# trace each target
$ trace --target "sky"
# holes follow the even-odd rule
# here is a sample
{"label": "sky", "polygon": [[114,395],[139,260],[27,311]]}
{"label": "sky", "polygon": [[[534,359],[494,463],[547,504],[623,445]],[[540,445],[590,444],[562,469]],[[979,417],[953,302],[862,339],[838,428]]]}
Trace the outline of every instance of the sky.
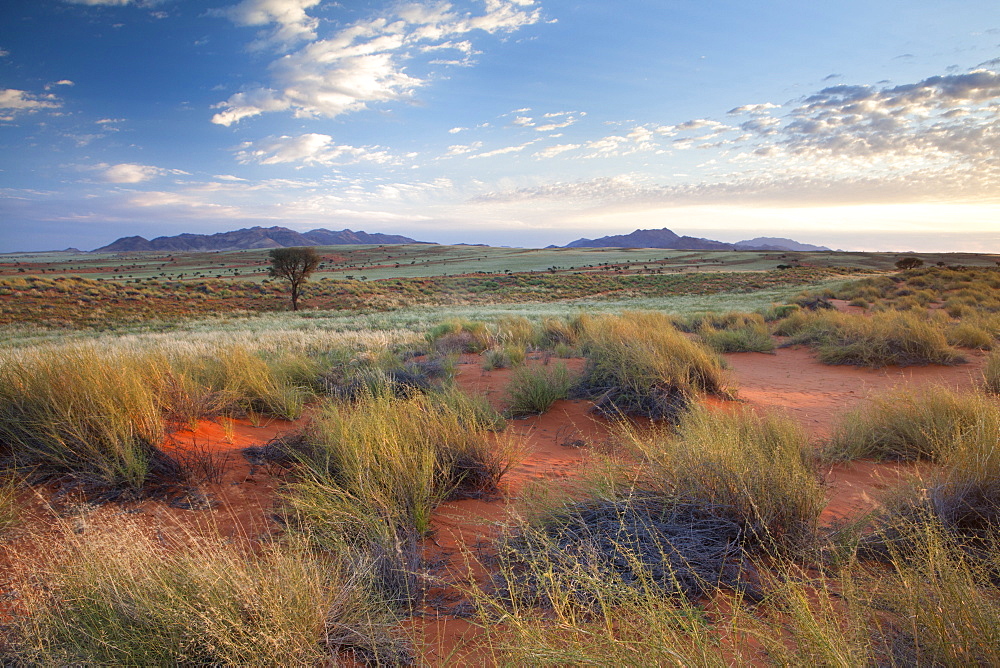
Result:
{"label": "sky", "polygon": [[219,232],[257,225],[394,233],[426,241],[536,247],[651,228],[727,241],[774,235],[846,250],[1000,251],[1000,7],[995,0],[840,0],[836,2],[701,0],[427,0],[5,0],[0,7],[0,252],[99,247],[121,236]]}

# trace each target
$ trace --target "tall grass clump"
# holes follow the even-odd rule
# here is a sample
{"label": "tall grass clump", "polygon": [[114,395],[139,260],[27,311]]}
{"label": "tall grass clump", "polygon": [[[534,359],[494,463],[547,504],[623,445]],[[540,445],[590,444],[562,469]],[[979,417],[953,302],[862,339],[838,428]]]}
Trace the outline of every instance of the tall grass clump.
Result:
{"label": "tall grass clump", "polygon": [[199,385],[213,397],[214,409],[220,413],[234,415],[248,415],[261,414],[290,419],[298,418],[313,390],[311,386],[319,375],[319,366],[303,358],[293,359],[288,355],[270,364],[261,356],[242,345],[219,348],[213,355],[181,358],[173,362],[177,372]]}
{"label": "tall grass clump", "polygon": [[1000,409],[984,395],[973,393],[960,394],[943,387],[934,387],[919,392],[903,389],[884,396],[874,397],[864,406],[848,413],[839,421],[825,454],[833,460],[848,460],[864,458],[911,461],[916,460],[944,461],[955,447],[956,439],[979,423],[997,414]]}
{"label": "tall grass clump", "polygon": [[993,581],[1000,584],[1000,560],[996,556],[1000,547],[1000,409],[992,405],[972,422],[953,432],[939,456],[942,466],[919,484],[905,488],[887,500],[873,522],[879,531],[862,541],[868,552],[884,557],[891,556],[893,548],[906,553],[905,546],[913,542],[914,527],[923,532],[929,523],[939,528],[963,557],[991,565]]}
{"label": "tall grass clump", "polygon": [[673,435],[662,431],[648,434],[632,433],[629,441],[645,462],[646,483],[662,494],[687,501],[737,523],[748,539],[768,548],[791,549],[809,545],[814,537],[818,517],[825,503],[813,455],[802,430],[789,418],[772,414],[760,415],[751,410],[714,411],[698,406],[685,413]]}
{"label": "tall grass clump", "polygon": [[349,403],[330,403],[317,413],[306,438],[309,446],[302,462],[312,471],[328,478],[343,488],[362,497],[370,493],[387,491],[396,497],[395,507],[422,533],[429,529],[429,513],[438,502],[450,497],[493,493],[500,479],[512,462],[513,448],[502,435],[492,433],[480,414],[470,407],[463,409],[426,395],[417,395],[403,401],[382,397],[372,397]]}
{"label": "tall grass clump", "polygon": [[543,413],[548,410],[555,401],[567,398],[573,380],[565,364],[560,363],[553,365],[522,367],[516,371],[507,389],[509,413],[514,416],[530,415]]}
{"label": "tall grass clump", "polygon": [[864,603],[879,614],[869,627],[882,648],[881,665],[943,665],[947,666],[996,665],[1000,662],[1000,600],[997,596],[996,584],[1000,566],[996,547],[977,558],[965,549],[966,545],[932,513],[921,509],[907,516],[895,515],[891,523],[879,525],[862,543],[861,557],[873,555],[864,543],[879,544],[884,564],[869,574],[858,569],[854,575]]}
{"label": "tall grass clump", "polygon": [[299,544],[273,544],[254,551],[239,544],[190,535],[179,545],[164,545],[149,531],[127,523],[116,528],[76,535],[67,530],[60,544],[23,564],[25,582],[20,583],[17,611],[9,625],[11,636],[3,651],[5,662],[28,665],[235,665],[258,666],[327,664],[353,653],[356,659],[392,663],[406,657],[405,647],[390,629],[396,620],[371,585],[371,574],[333,556],[318,557]]}
{"label": "tall grass clump", "polygon": [[983,370],[984,384],[986,390],[994,394],[1000,394],[1000,351],[994,351],[988,357]]}
{"label": "tall grass clump", "polygon": [[740,326],[721,329],[706,323],[699,328],[698,334],[702,341],[715,351],[722,353],[749,352],[759,352],[766,353],[773,352],[775,344],[762,317],[758,315],[756,319],[750,321]]}
{"label": "tall grass clump", "polygon": [[481,322],[457,319],[450,319],[431,328],[425,335],[426,340],[441,354],[464,353],[478,353],[489,347],[493,343],[491,335],[485,323]]}
{"label": "tall grass clump", "polygon": [[350,403],[331,403],[319,411],[296,453],[301,468],[286,487],[284,497],[288,521],[315,544],[331,552],[360,555],[378,575],[380,588],[390,597],[405,604],[416,595],[414,577],[417,554],[416,540],[430,531],[432,510],[445,499],[486,496],[497,492],[499,481],[518,456],[515,443],[503,435],[491,432],[496,426],[480,405],[449,395],[417,395],[402,400],[384,396],[369,397]]}
{"label": "tall grass clump", "polygon": [[866,316],[829,312],[806,314],[794,314],[774,327],[775,334],[790,336],[789,344],[800,343],[815,346],[819,360],[825,364],[836,365],[845,364],[875,368],[891,365],[901,366],[935,364],[949,365],[962,363],[966,360],[954,349],[949,346],[942,327],[924,314],[912,312],[891,312],[885,311]]}
{"label": "tall grass clump", "polygon": [[993,347],[994,341],[994,336],[983,327],[978,324],[971,322],[960,322],[948,329],[945,333],[947,341],[949,345],[972,349],[989,350]]}
{"label": "tall grass clump", "polygon": [[165,371],[161,358],[124,353],[104,355],[87,346],[65,346],[39,349],[7,356],[0,363],[0,441],[3,452],[15,466],[31,470],[38,477],[71,475],[85,482],[108,488],[138,489],[160,468],[169,467],[169,459],[157,448],[165,434],[156,381]]}
{"label": "tall grass clump", "polygon": [[579,386],[579,393],[596,401],[599,410],[612,414],[635,414],[658,418],[675,419],[698,393],[724,394],[726,389],[722,362],[718,355],[700,343],[690,340],[677,330],[668,316],[658,313],[631,313],[620,316],[603,316],[583,320],[581,338],[587,364]]}

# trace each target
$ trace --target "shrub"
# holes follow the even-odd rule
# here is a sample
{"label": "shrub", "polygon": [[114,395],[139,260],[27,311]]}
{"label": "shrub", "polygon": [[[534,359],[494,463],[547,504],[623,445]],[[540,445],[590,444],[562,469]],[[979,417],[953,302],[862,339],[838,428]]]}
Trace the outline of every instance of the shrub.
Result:
{"label": "shrub", "polygon": [[354,652],[358,659],[395,662],[406,657],[404,644],[389,631],[395,620],[371,586],[367,570],[333,557],[320,559],[298,545],[271,545],[254,552],[235,544],[191,535],[183,546],[166,547],[149,532],[128,524],[115,529],[75,535],[67,531],[62,545],[46,552],[52,561],[24,565],[35,582],[22,582],[19,604],[22,614],[14,617],[12,642],[5,647],[5,660],[34,665],[305,665],[335,661],[337,654]]}
{"label": "shrub", "polygon": [[967,348],[987,350],[991,349],[995,338],[986,330],[982,327],[972,323],[962,322],[955,325],[946,331],[946,339],[949,345]]}
{"label": "shrub", "polygon": [[923,266],[924,262],[920,258],[912,257],[905,257],[896,261],[894,264],[897,269],[904,270],[917,268]]}
{"label": "shrub", "polygon": [[7,357],[0,368],[0,442],[15,465],[33,470],[35,475],[43,477],[71,475],[84,482],[108,489],[138,490],[155,473],[168,471],[174,463],[158,448],[164,434],[158,394],[153,381],[165,371],[165,363],[151,356],[143,357],[128,354],[102,355],[85,346],[67,346],[60,348],[49,348]]}
{"label": "shrub", "polygon": [[912,313],[875,313],[871,317],[857,316],[848,316],[829,321],[827,330],[814,329],[812,334],[817,345],[818,358],[825,364],[848,364],[877,368],[892,365],[958,364],[965,362],[964,358],[950,346],[941,330],[924,316]]}
{"label": "shrub", "polygon": [[725,384],[722,363],[718,356],[701,344],[690,340],[674,328],[666,315],[651,313],[634,313],[621,316],[606,316],[589,320],[581,336],[587,365],[578,388],[579,393],[595,400],[599,410],[613,414],[637,414],[658,418],[675,419],[698,392],[724,394]]}
{"label": "shrub", "polygon": [[984,396],[976,394],[958,394],[939,386],[917,393],[903,390],[871,399],[868,404],[844,416],[837,426],[826,453],[829,458],[840,460],[867,458],[897,460],[921,460],[943,461],[955,448],[955,439],[978,423],[998,413],[998,408]]}
{"label": "shrub", "polygon": [[988,357],[983,371],[985,388],[990,392],[994,394],[1000,394],[1000,352],[994,351]]}
{"label": "shrub", "polygon": [[724,517],[738,524],[749,539],[769,548],[788,549],[802,547],[813,539],[818,516],[826,502],[804,434],[790,419],[774,415],[761,416],[750,410],[715,412],[696,406],[684,415],[677,428],[676,438],[660,432],[646,437],[633,432],[630,442],[647,463],[648,483],[661,493],[696,504],[708,513]]}
{"label": "shrub", "polygon": [[509,409],[508,410],[512,416],[519,416],[543,413],[548,410],[555,401],[566,398],[573,381],[565,365],[561,363],[549,366],[523,367],[517,370],[507,389]]}

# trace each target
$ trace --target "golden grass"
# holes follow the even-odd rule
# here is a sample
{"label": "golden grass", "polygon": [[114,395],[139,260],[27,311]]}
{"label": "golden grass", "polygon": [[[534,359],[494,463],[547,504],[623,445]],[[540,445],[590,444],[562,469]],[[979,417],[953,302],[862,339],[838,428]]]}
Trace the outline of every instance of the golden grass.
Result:
{"label": "golden grass", "polygon": [[400,660],[402,645],[390,629],[396,621],[389,607],[380,603],[366,568],[329,555],[319,558],[299,544],[272,544],[255,551],[220,539],[188,534],[178,545],[163,545],[152,532],[127,523],[112,529],[90,531],[81,535],[66,531],[43,557],[23,557],[17,614],[11,623],[12,637],[4,652],[6,659],[32,665],[228,665],[262,666],[319,664],[335,660],[340,652],[356,651],[358,658],[391,661]]}
{"label": "golden grass", "polygon": [[846,460],[863,458],[898,460],[920,460],[945,461],[956,446],[956,439],[982,421],[1000,412],[996,404],[984,395],[973,393],[960,394],[943,387],[935,387],[916,392],[904,389],[872,399],[864,406],[848,413],[840,420],[825,454],[833,460]]}

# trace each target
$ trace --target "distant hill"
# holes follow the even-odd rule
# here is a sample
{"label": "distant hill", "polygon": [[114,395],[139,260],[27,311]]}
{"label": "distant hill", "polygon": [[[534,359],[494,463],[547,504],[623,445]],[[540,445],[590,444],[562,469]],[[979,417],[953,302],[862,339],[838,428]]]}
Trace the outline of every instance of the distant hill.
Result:
{"label": "distant hill", "polygon": [[733,246],[738,250],[773,251],[830,251],[831,249],[824,246],[819,246],[797,242],[791,239],[786,238],[764,237],[758,237],[754,239],[736,242]]}
{"label": "distant hill", "polygon": [[687,250],[738,250],[761,251],[804,251],[831,250],[825,247],[803,244],[790,239],[764,237],[738,242],[734,244],[689,236],[680,236],[666,228],[656,230],[636,230],[630,234],[608,236],[596,239],[582,238],[567,244],[565,248],[578,248],[585,247],[596,248],[609,247],[632,248],[657,248]]}
{"label": "distant hill", "polygon": [[108,245],[97,249],[92,252],[123,252],[146,251],[177,252],[222,251],[303,246],[366,244],[402,244],[423,243],[405,236],[376,233],[370,234],[363,231],[317,229],[302,233],[279,226],[264,228],[257,226],[238,230],[208,235],[202,234],[186,234],[159,237],[149,240],[139,236],[123,237]]}

